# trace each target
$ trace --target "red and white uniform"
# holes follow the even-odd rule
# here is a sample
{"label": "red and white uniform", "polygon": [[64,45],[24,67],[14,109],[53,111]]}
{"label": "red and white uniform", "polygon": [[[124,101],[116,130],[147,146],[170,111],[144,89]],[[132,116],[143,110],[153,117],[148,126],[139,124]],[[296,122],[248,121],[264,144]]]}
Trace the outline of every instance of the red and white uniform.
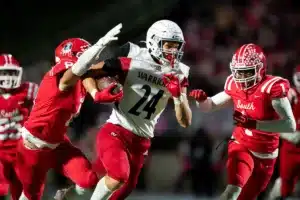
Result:
{"label": "red and white uniform", "polygon": [[[299,180],[300,176],[299,168],[300,166],[300,147],[295,145],[287,140],[283,139],[282,144],[280,150],[280,158],[279,156],[280,164],[280,171],[281,187],[281,191],[280,193],[282,197],[287,197],[293,194],[296,182]],[[289,91],[289,97],[293,111],[297,126],[297,131],[294,133],[290,133],[293,134],[300,134],[300,98],[300,94],[297,90],[296,88],[291,88]]]}
{"label": "red and white uniform", "polygon": [[[144,163],[144,159],[150,147],[150,138],[154,137],[154,129],[160,116],[166,107],[171,95],[165,86],[162,79],[165,73],[161,65],[155,62],[146,48],[141,48],[135,44],[129,43],[130,49],[128,57],[115,58],[106,60],[103,69],[112,75],[119,74],[123,84],[124,95],[121,101],[116,103],[110,116],[106,124],[102,126],[97,136],[97,156],[96,165],[101,166],[102,163],[108,176],[125,183],[120,189],[114,192],[110,200],[125,199],[135,187],[137,182],[140,171]],[[181,63],[172,70],[181,77],[181,87],[187,87],[187,79],[189,72],[189,67]],[[111,155],[115,157],[112,159]]]}
{"label": "red and white uniform", "polygon": [[25,123],[22,132],[23,139],[35,145],[39,149],[29,149],[24,146],[23,141],[19,142],[17,154],[17,162],[18,176],[20,177],[23,187],[23,192],[26,197],[31,200],[40,200],[43,192],[47,171],[52,168],[69,178],[82,188],[90,188],[96,185],[98,181],[96,175],[92,172],[90,163],[80,150],[73,146],[69,140],[65,135],[67,130],[68,123],[72,117],[78,114],[86,93],[80,81],[77,82],[75,86],[67,91],[60,91],[58,87],[59,81],[59,77],[77,60],[71,59],[61,59],[44,77],[42,81],[30,115],[28,119]]}
{"label": "red and white uniform", "polygon": [[[242,191],[237,199],[243,200],[246,199],[255,199],[266,187],[273,173],[275,163],[278,155],[279,139],[279,134],[274,132],[243,128],[244,127],[235,126],[233,132],[233,141],[229,143],[228,150],[227,170],[228,176],[228,184],[241,187]],[[245,92],[238,89],[236,84],[232,81],[232,77],[229,76],[225,84],[225,92],[231,97],[234,106],[234,110],[242,113],[246,116],[258,121],[266,121],[279,119],[277,112],[273,109],[272,103],[273,99],[279,99],[285,97],[289,88],[289,82],[283,78],[267,75],[264,80],[262,80],[260,84],[250,89]]]}
{"label": "red and white uniform", "polygon": [[54,146],[65,140],[64,139],[65,135],[67,131],[68,123],[71,119],[79,113],[81,106],[84,101],[86,94],[86,92],[80,80],[76,84],[73,89],[69,90],[70,91],[61,92],[58,87],[57,88],[59,79],[57,77],[63,72],[64,72],[75,63],[70,59],[66,59],[57,63],[44,77],[40,85],[40,88],[30,115],[28,119],[24,125],[25,130],[23,134],[26,138],[26,132],[28,132],[32,135],[41,140],[41,143],[44,143],[45,146]]}
{"label": "red and white uniform", "polygon": [[[225,92],[230,95],[233,101],[234,105],[234,110],[238,111],[249,117],[253,119],[262,121],[267,120],[275,120],[280,118],[272,106],[272,99],[285,97],[289,89],[289,84],[288,80],[275,76],[267,75],[263,81],[257,86],[249,91],[245,92],[239,90],[233,80],[231,76],[228,77],[225,86]],[[276,158],[278,154],[279,134],[276,134],[264,131],[253,129],[252,130],[243,128],[243,127],[236,126],[233,131],[233,136],[235,140],[244,146],[252,152],[259,157],[266,158]]]}
{"label": "red and white uniform", "polygon": [[4,156],[8,159],[14,159],[15,150],[16,150],[17,143],[21,136],[21,129],[24,123],[27,119],[34,100],[36,94],[38,90],[38,85],[34,83],[30,82],[26,82],[21,84],[19,88],[9,91],[9,93],[5,93],[1,94],[0,99],[0,147],[1,157]]}
{"label": "red and white uniform", "polygon": [[38,88],[37,84],[30,82],[26,82],[21,84],[18,88],[10,90],[6,92],[3,90],[0,96],[0,183],[0,195],[8,195],[9,185],[13,199],[17,199],[21,192],[20,188],[21,188],[20,182],[16,176],[15,171],[16,148],[18,142],[21,137],[21,128],[28,117],[35,96],[37,92]]}
{"label": "red and white uniform", "polygon": [[233,104],[234,111],[233,118],[235,125],[232,136],[232,140],[228,146],[228,157],[227,164],[228,184],[222,196],[232,196],[232,199],[245,200],[254,200],[266,187],[272,175],[278,152],[280,132],[293,132],[295,129],[295,122],[290,104],[287,95],[290,86],[289,81],[277,76],[266,75],[266,59],[262,50],[258,45],[252,44],[246,44],[237,49],[233,56],[230,66],[232,73],[227,79],[225,83],[224,91],[210,98],[206,99],[206,95],[203,91],[199,90],[191,92],[190,96],[194,97],[199,102],[199,106],[209,110],[217,109],[229,104]]}
{"label": "red and white uniform", "polygon": [[17,200],[21,194],[22,190],[22,186],[19,179],[16,174],[15,162],[16,156],[16,150],[17,144],[21,136],[21,128],[28,117],[33,102],[38,89],[38,87],[35,83],[27,82],[22,83],[22,76],[23,70],[16,58],[10,54],[1,54],[0,57],[0,196],[7,195],[10,188],[11,197],[13,200]]}

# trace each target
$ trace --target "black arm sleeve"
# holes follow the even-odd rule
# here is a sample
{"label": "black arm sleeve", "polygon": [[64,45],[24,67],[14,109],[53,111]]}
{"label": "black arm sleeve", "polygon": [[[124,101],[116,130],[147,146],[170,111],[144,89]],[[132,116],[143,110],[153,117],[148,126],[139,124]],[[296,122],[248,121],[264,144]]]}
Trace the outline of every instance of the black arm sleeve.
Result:
{"label": "black arm sleeve", "polygon": [[130,51],[130,44],[128,41],[126,44],[122,45],[122,46],[117,48],[114,53],[114,57],[127,57]]}
{"label": "black arm sleeve", "polygon": [[122,73],[122,66],[121,61],[117,58],[112,58],[108,59],[104,61],[105,63],[102,69],[104,71],[108,73],[109,75],[110,76],[114,76],[120,73],[121,71]]}

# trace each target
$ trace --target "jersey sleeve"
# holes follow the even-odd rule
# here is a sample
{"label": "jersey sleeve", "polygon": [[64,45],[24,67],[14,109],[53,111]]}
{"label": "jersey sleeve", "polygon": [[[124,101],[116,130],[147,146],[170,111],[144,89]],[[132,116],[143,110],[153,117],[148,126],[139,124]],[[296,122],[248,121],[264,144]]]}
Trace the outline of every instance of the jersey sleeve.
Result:
{"label": "jersey sleeve", "polygon": [[273,84],[268,92],[271,98],[272,99],[279,98],[283,98],[288,96],[288,92],[290,88],[290,84],[288,80],[286,79],[281,78],[279,79]]}
{"label": "jersey sleeve", "polygon": [[62,60],[59,62],[55,65],[54,65],[50,71],[50,76],[54,76],[63,72],[70,68],[74,65],[75,61],[69,60]]}
{"label": "jersey sleeve", "polygon": [[126,57],[122,57],[118,58],[111,58],[104,61],[105,63],[102,69],[110,75],[116,75],[120,73],[121,72],[127,72],[129,69],[131,61],[131,59]]}
{"label": "jersey sleeve", "polygon": [[131,49],[131,44],[132,43],[128,42],[127,43],[123,45],[116,49],[115,54],[114,52],[114,57],[128,57],[129,54]]}
{"label": "jersey sleeve", "polygon": [[189,86],[189,82],[188,80],[190,67],[189,67],[186,65],[182,63],[180,63],[179,67],[182,73],[181,77],[182,76],[184,76],[180,78],[181,82],[181,87],[187,87]]}
{"label": "jersey sleeve", "polygon": [[31,82],[27,82],[27,88],[28,86],[27,91],[27,100],[32,101],[34,100],[37,94],[38,90],[38,84]]}
{"label": "jersey sleeve", "polygon": [[233,81],[234,83],[233,76],[231,75],[229,76],[228,76],[225,82],[224,88],[224,92],[229,95],[230,95],[232,88],[232,84],[234,84]]}

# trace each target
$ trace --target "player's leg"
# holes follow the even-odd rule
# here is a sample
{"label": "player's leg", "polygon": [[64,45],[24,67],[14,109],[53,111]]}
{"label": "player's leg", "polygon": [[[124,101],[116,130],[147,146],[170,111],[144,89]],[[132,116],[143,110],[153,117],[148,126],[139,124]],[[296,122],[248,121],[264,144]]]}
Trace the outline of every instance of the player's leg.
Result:
{"label": "player's leg", "polygon": [[228,153],[227,168],[228,184],[225,190],[221,195],[220,199],[223,200],[234,200],[238,199],[239,196],[242,190],[242,189],[250,177],[254,167],[254,162],[251,154],[246,148],[241,145],[234,142],[231,142],[228,146]]}
{"label": "player's leg", "polygon": [[136,187],[139,175],[144,163],[145,159],[145,154],[144,156],[142,152],[139,154],[131,154],[130,163],[130,175],[128,181],[124,183],[122,187],[113,193],[109,200],[122,200],[129,196],[130,194],[135,188]]}
{"label": "player's leg", "polygon": [[274,170],[275,162],[276,164],[276,159],[263,159],[255,158],[254,156],[254,169],[251,176],[250,177],[246,184],[243,188],[238,200],[255,200],[260,193],[264,190],[265,190],[272,176]]}
{"label": "player's leg", "polygon": [[1,159],[0,162],[0,199],[5,199],[5,196],[7,196],[9,192],[9,181],[8,183],[9,176],[8,176],[10,169],[9,171],[10,166],[8,162],[4,160]]}
{"label": "player's leg", "polygon": [[122,186],[124,182],[128,180],[130,172],[130,165],[127,150],[124,144],[119,138],[115,136],[115,133],[118,132],[118,128],[114,125],[110,124],[105,124],[100,130],[97,136],[96,143],[97,141],[97,156],[99,160],[101,160],[106,171],[106,175],[99,181],[93,194],[91,200],[105,200],[109,198],[113,192]]}
{"label": "player's leg", "polygon": [[83,195],[87,189],[93,189],[96,185],[98,181],[98,178],[96,174],[92,169],[92,165],[80,150],[74,146],[67,140],[54,150],[56,157],[57,161],[57,165],[55,166],[55,170],[56,170],[70,179],[76,184],[75,188],[76,194]]}
{"label": "player's leg", "polygon": [[23,190],[21,195],[20,200],[40,200],[42,196],[44,188],[44,183],[46,179],[46,175],[49,168],[50,168],[51,164],[55,162],[52,158],[52,150],[35,150],[29,149],[25,147],[22,140],[21,140],[18,145],[16,159],[16,173],[18,177],[22,184]]}
{"label": "player's leg", "polygon": [[292,195],[293,194],[298,177],[300,169],[300,162],[299,155],[296,153],[289,152],[285,151],[281,151],[280,154],[280,196],[284,198],[285,198]]}
{"label": "player's leg", "polygon": [[22,184],[18,177],[17,176],[15,171],[13,171],[11,175],[12,175],[10,181],[9,180],[9,185],[11,197],[12,200],[18,200],[21,195],[23,189]]}

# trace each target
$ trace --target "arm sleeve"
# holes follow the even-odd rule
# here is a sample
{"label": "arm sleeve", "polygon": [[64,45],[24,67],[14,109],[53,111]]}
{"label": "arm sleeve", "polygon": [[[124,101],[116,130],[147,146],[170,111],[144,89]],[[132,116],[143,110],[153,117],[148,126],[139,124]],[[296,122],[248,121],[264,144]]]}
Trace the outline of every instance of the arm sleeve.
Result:
{"label": "arm sleeve", "polygon": [[274,109],[280,118],[281,119],[275,120],[257,121],[257,124],[256,129],[263,131],[272,132],[294,132],[296,129],[296,123],[293,114],[291,106],[288,98],[286,97],[282,97],[284,98],[277,98],[272,100],[272,105]]}
{"label": "arm sleeve", "polygon": [[205,112],[214,111],[224,107],[228,105],[233,102],[232,101],[231,96],[230,96],[224,91],[217,94],[212,97],[210,97],[206,100],[203,102],[197,104],[200,109]]}
{"label": "arm sleeve", "polygon": [[123,45],[115,50],[114,57],[128,57],[128,56],[130,52],[131,44],[132,43],[128,42],[127,43]]}
{"label": "arm sleeve", "polygon": [[119,57],[121,58],[111,58],[104,61],[105,63],[102,69],[106,72],[111,76],[113,76],[119,74],[121,72],[128,71],[128,70],[130,66],[131,59],[129,58],[123,57]]}

